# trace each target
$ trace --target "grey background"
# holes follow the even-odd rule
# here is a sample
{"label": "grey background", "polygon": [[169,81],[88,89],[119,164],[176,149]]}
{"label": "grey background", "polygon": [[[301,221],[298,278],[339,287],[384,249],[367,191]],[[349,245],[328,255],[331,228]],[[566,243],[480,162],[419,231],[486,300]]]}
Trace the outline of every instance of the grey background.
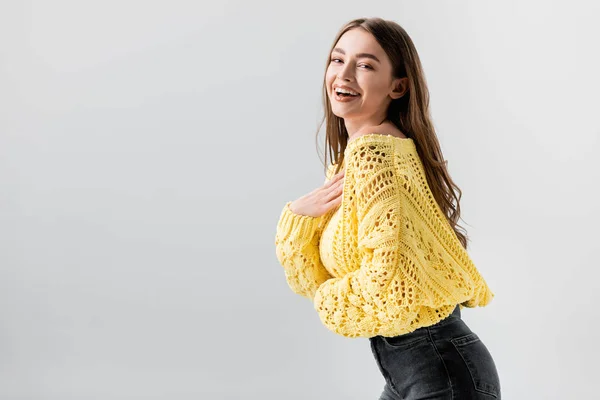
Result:
{"label": "grey background", "polygon": [[501,377],[503,396],[508,399],[574,399],[595,397],[598,368],[597,329],[599,128],[598,119],[600,7],[590,2],[478,1],[444,2],[298,2],[1,1],[0,10],[0,399],[376,399],[384,385],[366,339],[346,339],[325,329],[309,301],[290,292],[274,250],[275,226],[283,205],[322,184],[324,177],[314,138],[321,115],[321,88],[327,52],[339,27],[358,16],[380,16],[405,26],[420,52],[432,98],[432,114],[452,177],[463,191],[461,223],[471,236],[470,253],[496,295],[489,307],[463,310],[463,318],[494,354]]}

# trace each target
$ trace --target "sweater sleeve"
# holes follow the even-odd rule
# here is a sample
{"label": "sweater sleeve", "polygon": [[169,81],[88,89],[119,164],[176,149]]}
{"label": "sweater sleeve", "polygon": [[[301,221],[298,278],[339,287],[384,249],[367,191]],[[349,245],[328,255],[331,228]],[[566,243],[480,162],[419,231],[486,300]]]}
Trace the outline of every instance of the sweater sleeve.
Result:
{"label": "sweater sleeve", "polygon": [[[287,201],[280,215],[275,238],[276,256],[284,270],[287,283],[293,292],[312,300],[319,285],[332,277],[322,263],[320,256],[319,243],[324,224],[332,214],[331,212],[319,217],[313,217],[293,213],[289,207],[291,201]],[[325,183],[329,180],[333,170],[330,165]]]}
{"label": "sweater sleeve", "polygon": [[[423,306],[436,307],[445,304],[457,304],[467,298],[465,289],[453,291],[427,281],[427,275],[415,260],[419,257],[410,252],[414,248],[404,234],[411,224],[409,208],[413,207],[406,202],[405,176],[395,163],[393,143],[388,140],[379,143],[372,140],[366,144],[354,144],[347,155],[346,182],[354,187],[344,187],[356,203],[357,242],[360,264],[359,268],[340,278],[333,278],[324,282],[316,291],[313,304],[323,324],[333,332],[348,337],[394,336],[402,332],[406,333],[413,330],[411,322],[418,317],[419,309]],[[346,222],[352,223],[352,216],[344,216]]]}

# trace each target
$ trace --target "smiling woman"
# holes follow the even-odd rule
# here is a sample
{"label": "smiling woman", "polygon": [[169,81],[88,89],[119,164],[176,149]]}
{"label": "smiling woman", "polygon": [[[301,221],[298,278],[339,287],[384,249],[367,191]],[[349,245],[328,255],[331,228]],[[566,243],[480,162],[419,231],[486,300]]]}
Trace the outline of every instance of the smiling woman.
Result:
{"label": "smiling woman", "polygon": [[370,33],[362,29],[350,29],[339,38],[331,52],[325,76],[325,86],[326,92],[331,101],[331,111],[337,118],[342,118],[350,140],[356,132],[367,127],[374,130],[387,120],[387,110],[392,101],[400,98],[407,92],[408,77],[400,75],[394,78],[392,63],[386,55],[384,50]]}
{"label": "smiling woman", "polygon": [[326,125],[326,144],[335,161],[326,167],[326,180],[323,185],[298,199],[285,204],[278,221],[275,243],[277,257],[284,270],[286,281],[293,292],[310,299],[324,327],[346,338],[368,337],[376,363],[386,382],[380,399],[500,399],[500,380],[493,358],[481,339],[461,318],[461,309],[487,306],[495,296],[467,252],[467,237],[456,227],[460,212],[458,189],[450,177],[429,113],[429,97],[417,51],[405,30],[396,23],[376,18],[349,21],[336,36],[328,59],[323,88]]}

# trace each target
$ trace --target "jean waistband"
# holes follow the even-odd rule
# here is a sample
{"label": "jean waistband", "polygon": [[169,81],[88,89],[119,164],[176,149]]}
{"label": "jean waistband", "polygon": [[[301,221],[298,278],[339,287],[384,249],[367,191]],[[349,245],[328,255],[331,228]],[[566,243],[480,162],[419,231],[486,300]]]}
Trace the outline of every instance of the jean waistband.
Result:
{"label": "jean waistband", "polygon": [[[428,331],[435,328],[440,327],[457,320],[457,319],[461,319],[461,313],[460,306],[458,303],[452,312],[445,318],[435,324],[429,326],[421,327],[409,333],[403,334],[404,337],[415,336],[421,335],[423,331]],[[380,336],[374,337],[370,339],[372,340]]]}
{"label": "jean waistband", "polygon": [[447,324],[456,320],[457,319],[461,319],[461,316],[460,305],[457,304],[451,314],[450,314],[445,318],[432,325],[424,327],[419,328],[419,330],[422,330],[434,328],[446,325]]}
{"label": "jean waistband", "polygon": [[[461,305],[457,304],[453,311],[447,318],[451,317],[460,318],[461,318],[461,311],[460,306]],[[443,320],[439,322],[446,321],[444,320]]]}

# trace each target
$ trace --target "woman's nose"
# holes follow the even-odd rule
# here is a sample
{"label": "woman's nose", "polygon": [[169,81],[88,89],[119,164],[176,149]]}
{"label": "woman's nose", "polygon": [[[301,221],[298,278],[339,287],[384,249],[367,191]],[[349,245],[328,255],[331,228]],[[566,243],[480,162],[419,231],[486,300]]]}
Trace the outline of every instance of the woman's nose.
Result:
{"label": "woman's nose", "polygon": [[340,70],[338,74],[338,78],[341,80],[352,80],[353,76],[353,67],[349,64],[345,64]]}

